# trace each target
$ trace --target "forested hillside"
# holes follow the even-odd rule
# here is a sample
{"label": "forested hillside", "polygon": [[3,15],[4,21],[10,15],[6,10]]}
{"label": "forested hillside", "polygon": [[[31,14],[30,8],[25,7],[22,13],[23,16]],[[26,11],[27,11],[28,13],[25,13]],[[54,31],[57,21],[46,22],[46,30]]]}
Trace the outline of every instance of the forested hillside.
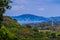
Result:
{"label": "forested hillside", "polygon": [[[1,29],[0,30],[0,34],[1,32],[0,36],[1,34],[2,35],[1,39],[5,40],[2,38],[5,38],[7,40],[60,40],[60,32],[58,32],[51,30],[39,30],[38,27],[34,28],[30,27],[32,26],[26,25],[22,25],[18,24],[16,20],[11,18],[7,16],[4,16],[3,19],[3,25]],[[6,38],[6,36],[7,36],[7,37]]]}

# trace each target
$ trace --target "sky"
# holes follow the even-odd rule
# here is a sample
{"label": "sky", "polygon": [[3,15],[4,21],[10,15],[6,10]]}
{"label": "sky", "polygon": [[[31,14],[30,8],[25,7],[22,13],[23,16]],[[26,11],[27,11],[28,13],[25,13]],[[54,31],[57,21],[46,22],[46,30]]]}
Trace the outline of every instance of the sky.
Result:
{"label": "sky", "polygon": [[14,2],[9,4],[10,5],[13,7],[11,9],[6,11],[4,15],[9,16],[18,16],[24,14],[31,14],[39,16],[47,17],[51,17],[60,16],[60,0],[11,0]]}

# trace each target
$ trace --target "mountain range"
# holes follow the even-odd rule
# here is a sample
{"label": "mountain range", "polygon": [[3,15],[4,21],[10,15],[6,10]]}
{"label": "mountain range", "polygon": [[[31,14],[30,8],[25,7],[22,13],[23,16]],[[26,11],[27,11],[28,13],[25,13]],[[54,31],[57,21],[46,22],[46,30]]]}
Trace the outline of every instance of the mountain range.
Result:
{"label": "mountain range", "polygon": [[44,21],[45,22],[52,21],[50,20],[56,21],[60,21],[60,16],[56,17],[51,17],[47,18],[42,16],[38,16],[30,14],[25,14],[17,16],[12,16],[13,19],[15,19],[20,23],[35,23]]}

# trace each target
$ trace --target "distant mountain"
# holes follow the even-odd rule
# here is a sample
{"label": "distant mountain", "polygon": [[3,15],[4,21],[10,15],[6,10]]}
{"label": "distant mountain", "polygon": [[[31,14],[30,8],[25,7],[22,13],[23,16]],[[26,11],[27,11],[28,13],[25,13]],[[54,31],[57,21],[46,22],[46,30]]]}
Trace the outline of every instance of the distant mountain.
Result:
{"label": "distant mountain", "polygon": [[44,20],[42,21],[47,20],[47,18],[40,16],[38,16],[30,14],[23,14],[23,15],[11,17],[14,18],[20,21],[39,21]]}
{"label": "distant mountain", "polygon": [[55,21],[60,21],[60,16],[56,17],[51,17],[48,19],[52,20],[51,19]]}
{"label": "distant mountain", "polygon": [[16,16],[12,16],[13,19],[15,19],[20,23],[32,23],[43,22],[41,21],[47,22],[52,20],[56,21],[60,21],[60,17],[53,17],[45,18],[47,17],[38,16],[30,14],[22,14],[24,15]]}

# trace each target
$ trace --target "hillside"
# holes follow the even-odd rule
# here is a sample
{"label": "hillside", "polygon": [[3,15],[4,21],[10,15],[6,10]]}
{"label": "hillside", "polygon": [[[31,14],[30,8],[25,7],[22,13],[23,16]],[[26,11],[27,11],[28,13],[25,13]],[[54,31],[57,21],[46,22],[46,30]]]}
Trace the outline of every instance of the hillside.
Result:
{"label": "hillside", "polygon": [[[3,19],[4,19],[3,22],[5,28],[10,32],[15,35],[14,38],[16,35],[17,40],[60,40],[60,35],[59,37],[60,33],[59,31],[58,33],[52,30],[39,30],[39,27],[33,28],[32,27],[34,26],[28,25],[22,25],[18,24],[18,22],[14,19],[11,18],[7,16],[4,16]],[[10,35],[10,34],[9,33],[9,35]]]}
{"label": "hillside", "polygon": [[18,21],[7,16],[4,16],[3,19],[3,23],[6,27],[14,25],[13,26],[13,27],[17,26],[17,27],[21,25],[16,22]]}

